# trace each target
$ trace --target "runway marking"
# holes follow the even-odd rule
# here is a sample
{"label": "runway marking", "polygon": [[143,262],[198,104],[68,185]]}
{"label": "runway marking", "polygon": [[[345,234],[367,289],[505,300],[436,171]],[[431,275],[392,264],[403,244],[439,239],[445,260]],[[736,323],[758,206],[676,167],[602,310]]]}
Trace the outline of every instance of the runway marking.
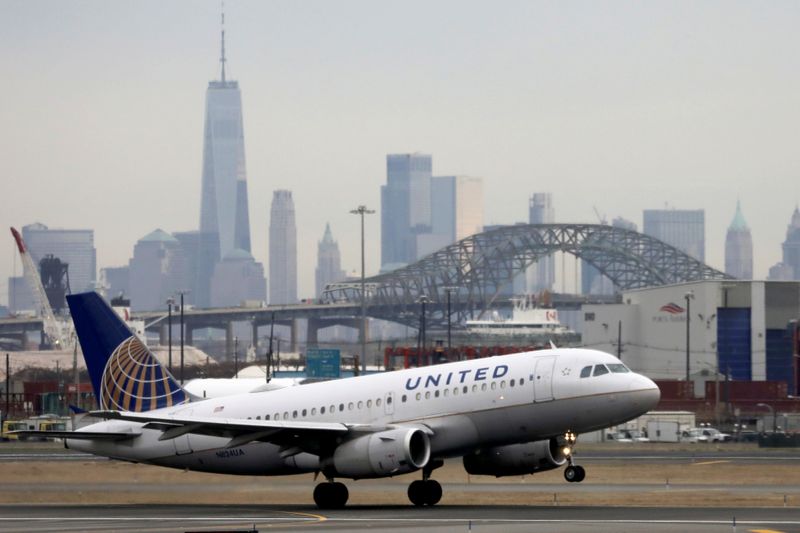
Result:
{"label": "runway marking", "polygon": [[750,530],[749,529],[750,533],[786,533],[781,531],[776,530],[764,529],[752,529],[754,530]]}
{"label": "runway marking", "polygon": [[712,461],[708,461],[692,463],[692,464],[697,465],[709,465],[714,464],[727,463],[732,462],[729,460],[714,460]]}

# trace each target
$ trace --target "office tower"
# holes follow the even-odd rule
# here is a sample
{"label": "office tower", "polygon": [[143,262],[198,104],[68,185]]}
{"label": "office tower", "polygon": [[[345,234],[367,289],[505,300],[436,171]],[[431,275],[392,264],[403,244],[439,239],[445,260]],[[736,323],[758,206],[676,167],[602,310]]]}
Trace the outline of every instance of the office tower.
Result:
{"label": "office tower", "polygon": [[[42,260],[51,255],[68,265],[68,278],[71,292],[81,292],[94,289],[96,280],[96,252],[93,240],[93,230],[83,229],[52,229],[41,223],[35,223],[22,227],[22,235],[34,263],[40,270]],[[12,311],[31,310],[33,299],[32,293],[26,282],[9,278],[9,306]],[[51,306],[55,309],[63,307],[65,303],[62,297],[60,302],[51,302]]]}
{"label": "office tower", "polygon": [[704,210],[687,210],[666,209],[662,210],[643,210],[643,233],[658,239],[683,251],[698,260],[705,261],[705,235]]}
{"label": "office tower", "polygon": [[130,299],[130,270],[129,266],[122,266],[120,267],[108,267],[100,269],[100,284],[104,291],[106,297],[109,301],[115,298],[122,297]]}
{"label": "office tower", "polygon": [[325,232],[322,239],[318,244],[318,259],[315,273],[316,289],[316,293],[317,297],[322,297],[326,284],[344,280],[346,276],[345,271],[341,269],[341,258],[338,243],[333,239],[329,224],[326,224]]}
{"label": "office tower", "polygon": [[[151,311],[165,309],[168,298],[175,297],[177,292],[187,290],[186,282],[187,260],[177,239],[159,228],[139,240],[135,245],[133,255],[129,263],[129,282],[131,309],[135,311]],[[191,292],[188,292],[186,303],[193,303]]]}
{"label": "office tower", "polygon": [[736,212],[734,217],[727,231],[725,249],[725,272],[737,278],[749,280],[753,278],[753,247],[751,234],[741,211],[740,202],[737,201]]}
{"label": "office tower", "polygon": [[[582,294],[614,294],[614,288],[610,279],[602,275],[598,269],[584,260],[581,260],[581,290]],[[615,217],[612,222],[611,227],[635,231],[638,229],[636,224],[621,217]]]}
{"label": "office tower", "polygon": [[[221,37],[221,74],[219,80],[210,81],[206,93],[200,229],[203,234],[202,244],[206,251],[216,251],[215,262],[235,249],[251,251],[244,145],[241,95],[238,82],[226,79],[225,66],[224,15]],[[208,275],[213,268],[213,264],[200,266],[200,270]]]}
{"label": "office tower", "polygon": [[431,185],[432,159],[430,155],[414,153],[415,154],[387,154],[387,184],[381,187],[381,269],[392,268],[413,262],[418,258],[417,247],[417,235],[431,233]]}
{"label": "office tower", "polygon": [[783,255],[783,263],[788,267],[786,271],[791,273],[791,279],[795,280],[800,279],[800,210],[797,206],[793,213],[789,226],[787,227],[786,238],[782,245]]}
{"label": "office tower", "polygon": [[204,308],[211,306],[210,285],[212,276],[219,258],[219,251],[213,235],[197,231],[173,232],[174,237],[179,241],[187,262],[186,277],[184,288],[191,291],[191,300],[194,305]]}
{"label": "office tower", "polygon": [[431,229],[429,233],[423,233],[416,236],[417,258],[420,258],[454,242],[482,231],[483,225],[483,192],[482,179],[464,176],[444,176],[431,178]]}
{"label": "office tower", "polygon": [[211,307],[237,307],[248,301],[262,302],[266,300],[267,291],[263,265],[255,260],[249,252],[241,249],[237,249],[232,251],[216,264],[211,281]]}
{"label": "office tower", "polygon": [[291,191],[285,190],[276,190],[273,194],[270,217],[269,238],[269,304],[276,304],[297,303],[297,250],[296,246],[297,238],[295,219],[295,211]]}
{"label": "office tower", "polygon": [[[528,269],[527,284],[529,292],[536,292],[544,290],[552,290],[555,280],[555,258],[552,254],[547,257],[540,258],[532,267]],[[551,193],[534,193],[529,200],[529,224],[551,224],[555,222],[555,217]]]}

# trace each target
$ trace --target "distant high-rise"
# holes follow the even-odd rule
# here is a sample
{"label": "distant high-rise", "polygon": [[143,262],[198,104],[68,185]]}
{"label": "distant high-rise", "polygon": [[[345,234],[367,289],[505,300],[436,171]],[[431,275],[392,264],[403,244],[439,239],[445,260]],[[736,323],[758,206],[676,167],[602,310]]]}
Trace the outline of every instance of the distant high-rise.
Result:
{"label": "distant high-rise", "polygon": [[[219,80],[209,82],[206,95],[200,229],[203,239],[203,249],[213,251],[215,262],[236,249],[251,251],[245,160],[241,94],[238,82],[226,79],[224,16],[221,36],[221,74]],[[208,277],[213,271],[213,264],[198,266],[198,270]],[[207,303],[197,301],[200,306]],[[201,251],[200,256],[208,255]]]}
{"label": "distant high-rise", "polygon": [[431,187],[432,159],[428,154],[387,154],[387,184],[381,187],[381,268],[403,265],[414,261],[418,258],[417,245],[417,235],[431,233]]}
{"label": "distant high-rise", "polygon": [[319,298],[322,296],[325,286],[329,283],[345,280],[346,275],[345,271],[341,269],[341,258],[338,243],[333,239],[329,224],[326,224],[324,235],[322,239],[318,244],[318,256],[317,265],[315,273],[316,289],[316,294]]}
{"label": "distant high-rise", "polygon": [[[95,289],[96,279],[96,253],[93,230],[85,229],[66,229],[52,228],[40,223],[35,223],[22,227],[22,236],[36,266],[40,268],[40,261],[48,255],[52,255],[68,265],[69,286],[72,292],[81,292]],[[30,309],[33,298],[27,283],[9,278],[9,307],[12,312]],[[58,303],[50,301],[53,308],[59,308]]]}
{"label": "distant high-rise", "polygon": [[133,255],[129,263],[129,284],[131,308],[136,311],[165,310],[167,298],[174,297],[178,291],[186,290],[186,281],[187,261],[180,243],[176,238],[160,229],[156,230],[141,238],[135,245]]}
{"label": "distant high-rise", "polygon": [[255,260],[249,252],[241,249],[235,249],[216,264],[210,287],[210,301],[212,307],[232,307],[239,306],[246,301],[266,301],[266,282],[264,275],[263,265]]}
{"label": "distant high-rise", "polygon": [[423,233],[416,236],[417,258],[420,258],[456,241],[481,232],[483,227],[483,184],[481,178],[462,176],[443,176],[431,178],[431,228],[429,233]]}
{"label": "distant high-rise", "polygon": [[751,233],[741,211],[740,203],[737,200],[736,213],[727,231],[725,249],[725,272],[737,278],[746,280],[753,279],[753,247]]}
{"label": "distant high-rise", "polygon": [[[551,290],[555,282],[555,257],[551,254],[550,256],[541,258],[528,270],[528,280],[527,285],[529,291]],[[551,224],[555,222],[555,215],[553,206],[551,193],[534,193],[529,200],[529,224]]]}
{"label": "distant high-rise", "polygon": [[681,250],[698,260],[705,261],[705,233],[704,210],[687,210],[666,209],[662,210],[643,210],[643,233],[656,238]]}
{"label": "distant high-rise", "polygon": [[786,232],[786,238],[782,245],[783,255],[783,263],[784,267],[781,271],[783,276],[791,275],[791,279],[795,280],[800,279],[800,208],[796,207],[794,211]]}
{"label": "distant high-rise", "polygon": [[285,190],[276,190],[273,194],[270,217],[269,238],[269,304],[276,304],[297,303],[297,236],[295,218],[295,211],[291,191]]}

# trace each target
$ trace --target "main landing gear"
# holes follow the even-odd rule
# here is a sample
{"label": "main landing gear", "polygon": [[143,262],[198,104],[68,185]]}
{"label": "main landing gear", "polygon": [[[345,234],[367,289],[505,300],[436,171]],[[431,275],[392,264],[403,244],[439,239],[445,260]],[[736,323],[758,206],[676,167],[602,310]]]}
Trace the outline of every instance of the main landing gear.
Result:
{"label": "main landing gear", "polygon": [[439,482],[429,479],[433,470],[442,466],[444,461],[438,460],[432,460],[423,469],[423,479],[413,481],[408,488],[408,498],[412,504],[419,507],[424,506],[434,506],[441,500],[442,494],[442,488]]}
{"label": "main landing gear", "polygon": [[345,506],[349,497],[349,493],[347,487],[342,483],[331,480],[321,483],[316,486],[314,490],[313,497],[316,504],[320,509],[339,509]]}
{"label": "main landing gear", "polygon": [[580,482],[584,480],[585,476],[585,469],[581,466],[574,464],[574,459],[572,451],[578,436],[570,431],[564,435],[564,441],[567,443],[564,447],[564,453],[568,459],[569,465],[565,468],[564,477],[567,482]]}

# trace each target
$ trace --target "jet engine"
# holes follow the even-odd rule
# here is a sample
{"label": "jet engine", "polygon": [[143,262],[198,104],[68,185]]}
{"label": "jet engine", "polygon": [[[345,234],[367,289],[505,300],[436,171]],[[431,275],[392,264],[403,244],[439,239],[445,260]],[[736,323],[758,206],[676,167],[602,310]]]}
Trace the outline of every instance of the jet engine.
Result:
{"label": "jet engine", "polygon": [[336,448],[327,465],[333,469],[336,475],[354,479],[380,477],[411,472],[425,466],[430,458],[430,441],[428,436],[423,430],[412,428],[399,428],[365,435],[343,443]]}
{"label": "jet engine", "polygon": [[554,469],[564,465],[567,460],[563,446],[559,444],[557,438],[546,440],[489,448],[476,453],[464,456],[463,463],[467,473],[474,475],[492,475],[497,477],[528,474]]}

